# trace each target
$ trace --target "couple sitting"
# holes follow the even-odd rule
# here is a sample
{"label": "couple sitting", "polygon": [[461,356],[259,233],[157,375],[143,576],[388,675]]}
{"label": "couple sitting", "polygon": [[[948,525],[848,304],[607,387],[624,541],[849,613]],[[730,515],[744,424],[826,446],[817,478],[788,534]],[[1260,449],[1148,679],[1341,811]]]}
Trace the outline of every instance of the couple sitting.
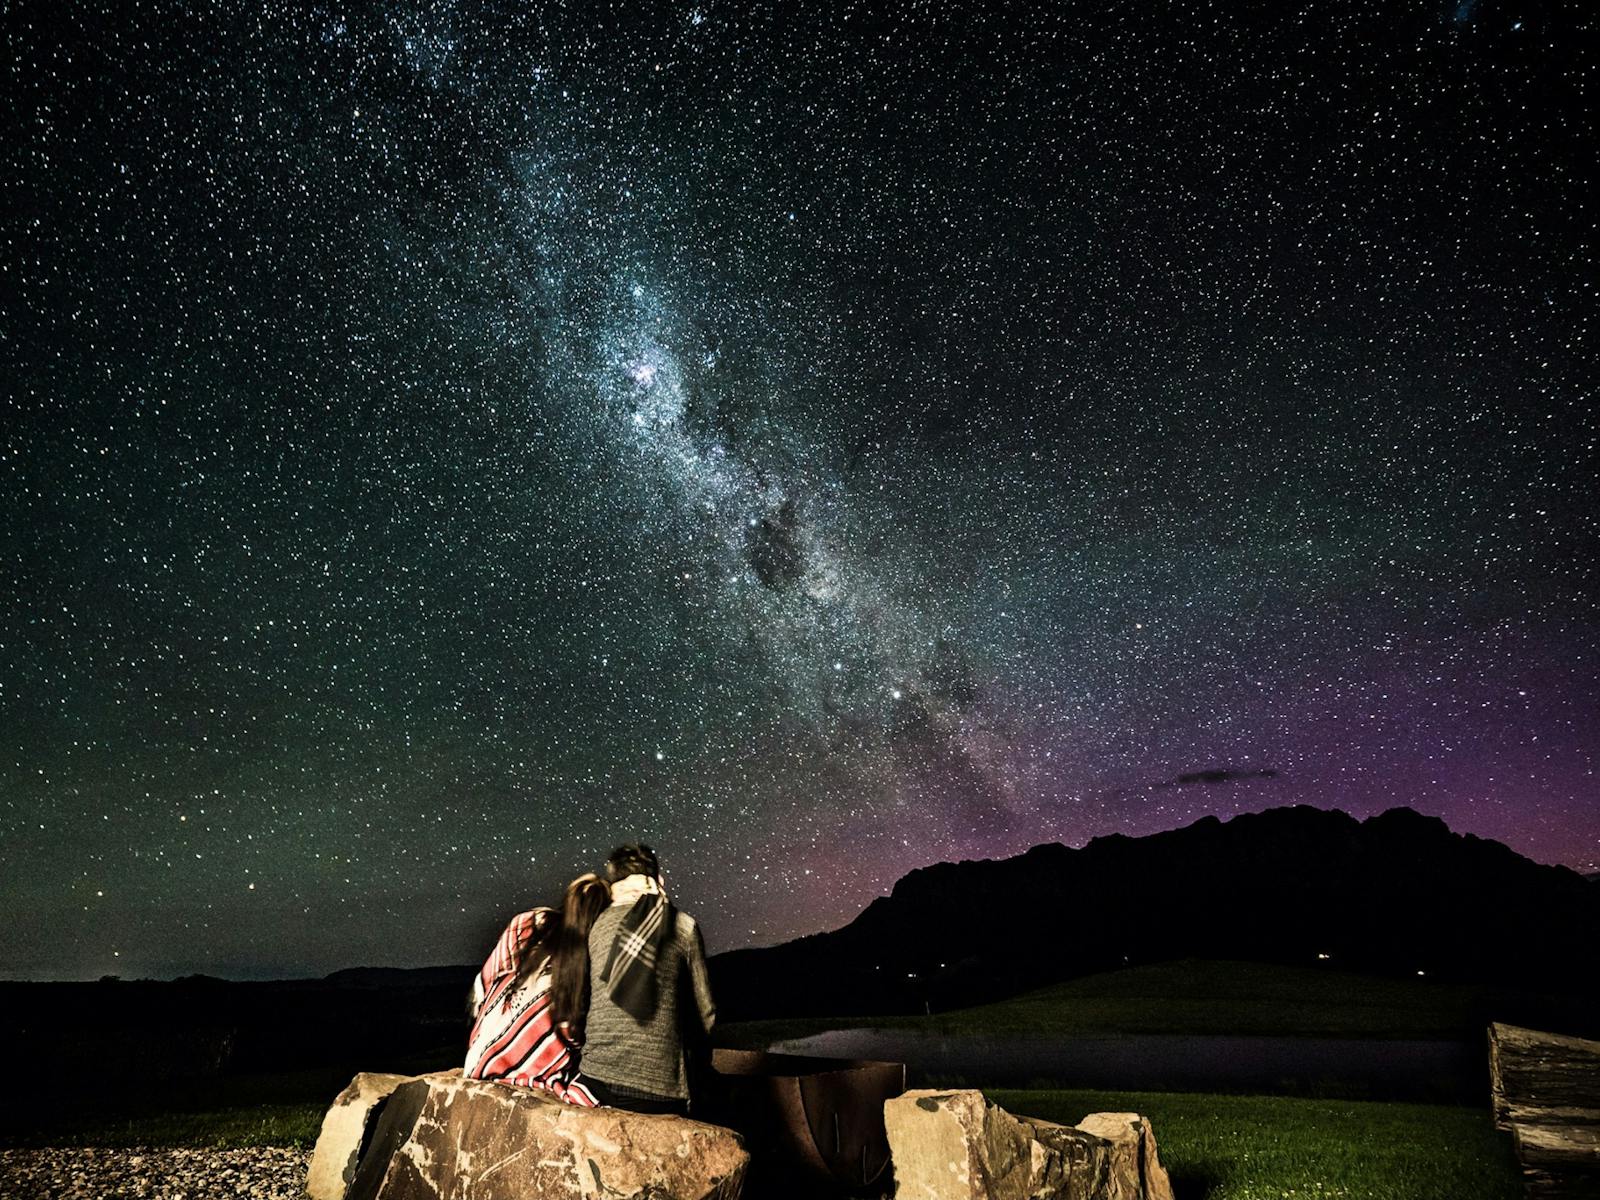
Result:
{"label": "couple sitting", "polygon": [[[628,845],[615,850],[606,863],[607,881],[588,873],[567,886],[561,910],[537,908],[513,917],[480,972],[472,993],[474,1021],[463,1074],[550,1091],[569,1103],[588,1107],[607,1105],[639,1112],[687,1114],[690,1072],[684,1046],[702,1044],[715,1019],[702,939],[696,921],[670,904],[662,884],[656,855],[647,845]],[[680,984],[691,994],[695,1012],[679,1014]]]}

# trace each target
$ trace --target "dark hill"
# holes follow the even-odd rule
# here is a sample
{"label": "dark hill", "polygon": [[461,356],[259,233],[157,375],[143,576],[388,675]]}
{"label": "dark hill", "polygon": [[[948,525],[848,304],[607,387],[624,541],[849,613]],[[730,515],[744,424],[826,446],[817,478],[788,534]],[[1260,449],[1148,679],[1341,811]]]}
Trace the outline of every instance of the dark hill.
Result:
{"label": "dark hill", "polygon": [[911,872],[845,928],[770,948],[726,953],[711,963],[720,1009],[727,1018],[938,1011],[988,1001],[1107,968],[1186,957],[1305,964],[1325,955],[1343,969],[1582,992],[1600,980],[1600,892],[1570,869],[1536,864],[1497,842],[1453,833],[1441,821],[1400,807],[1361,822],[1342,812],[1292,806],[1222,821],[1209,816],[1185,828],[1140,838],[1115,835],[1096,839],[1080,850],[1046,843],[1012,859],[937,865]]}
{"label": "dark hill", "polygon": [[361,967],[345,968],[325,976],[322,983],[336,987],[371,988],[431,988],[456,989],[465,996],[478,969],[476,964],[409,968],[379,967]]}

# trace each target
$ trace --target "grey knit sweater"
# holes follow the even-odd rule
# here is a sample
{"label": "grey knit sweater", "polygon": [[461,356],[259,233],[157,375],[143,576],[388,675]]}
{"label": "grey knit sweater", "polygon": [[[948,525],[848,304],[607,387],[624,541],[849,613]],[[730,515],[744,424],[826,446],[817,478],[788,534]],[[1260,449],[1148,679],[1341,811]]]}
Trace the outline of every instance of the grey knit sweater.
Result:
{"label": "grey knit sweater", "polygon": [[[612,944],[632,901],[613,904],[596,919],[589,936],[591,997],[580,1067],[582,1074],[612,1085],[665,1098],[683,1099],[689,1096],[680,1020],[697,1021],[708,1034],[715,1022],[715,1009],[711,994],[702,937],[695,919],[680,911],[671,937],[666,940],[657,963],[658,1005],[649,1022],[641,1023],[613,1002],[600,976],[609,958]],[[678,999],[681,972],[687,969],[698,1012],[680,1014]]]}

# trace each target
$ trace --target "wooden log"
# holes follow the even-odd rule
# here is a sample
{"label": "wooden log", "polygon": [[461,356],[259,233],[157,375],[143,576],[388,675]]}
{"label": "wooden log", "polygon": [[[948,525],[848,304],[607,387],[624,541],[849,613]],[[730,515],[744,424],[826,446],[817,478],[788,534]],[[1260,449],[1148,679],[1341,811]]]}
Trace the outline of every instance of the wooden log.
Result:
{"label": "wooden log", "polygon": [[1495,1023],[1488,1032],[1492,1100],[1497,1127],[1510,1130],[1528,1196],[1537,1200],[1567,1200],[1579,1197],[1600,1198],[1600,1042]]}
{"label": "wooden log", "polygon": [[1519,1156],[1527,1166],[1545,1170],[1571,1168],[1600,1170],[1600,1127],[1567,1127],[1548,1125],[1522,1125],[1514,1129],[1514,1140]]}
{"label": "wooden log", "polygon": [[1549,1125],[1522,1125],[1514,1127],[1514,1141],[1518,1158],[1522,1164],[1526,1194],[1534,1200],[1591,1200],[1600,1195],[1600,1127],[1564,1127]]}
{"label": "wooden log", "polygon": [[[1525,1123],[1574,1123],[1566,1114],[1592,1113],[1600,1107],[1600,1042],[1497,1023],[1489,1027],[1491,1086],[1496,1124],[1504,1130],[1515,1120]],[[1577,1123],[1593,1123],[1592,1118]]]}
{"label": "wooden log", "polygon": [[1507,1128],[1523,1125],[1586,1126],[1600,1126],[1600,1108],[1559,1107],[1547,1108],[1510,1103],[1508,1107],[1509,1123]]}

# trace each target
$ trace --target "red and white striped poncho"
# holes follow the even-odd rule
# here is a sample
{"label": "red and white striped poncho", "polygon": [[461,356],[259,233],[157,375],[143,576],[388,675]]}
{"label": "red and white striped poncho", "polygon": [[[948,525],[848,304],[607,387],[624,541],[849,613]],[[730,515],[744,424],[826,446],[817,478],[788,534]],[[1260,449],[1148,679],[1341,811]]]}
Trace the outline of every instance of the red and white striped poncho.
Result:
{"label": "red and white striped poncho", "polygon": [[598,1107],[598,1102],[578,1075],[575,1050],[555,1028],[551,1012],[551,976],[548,962],[516,985],[518,949],[531,941],[556,914],[553,909],[539,908],[518,914],[508,925],[480,971],[475,990],[480,995],[463,1072],[467,1078],[498,1080],[521,1086],[549,1091],[572,1105]]}

